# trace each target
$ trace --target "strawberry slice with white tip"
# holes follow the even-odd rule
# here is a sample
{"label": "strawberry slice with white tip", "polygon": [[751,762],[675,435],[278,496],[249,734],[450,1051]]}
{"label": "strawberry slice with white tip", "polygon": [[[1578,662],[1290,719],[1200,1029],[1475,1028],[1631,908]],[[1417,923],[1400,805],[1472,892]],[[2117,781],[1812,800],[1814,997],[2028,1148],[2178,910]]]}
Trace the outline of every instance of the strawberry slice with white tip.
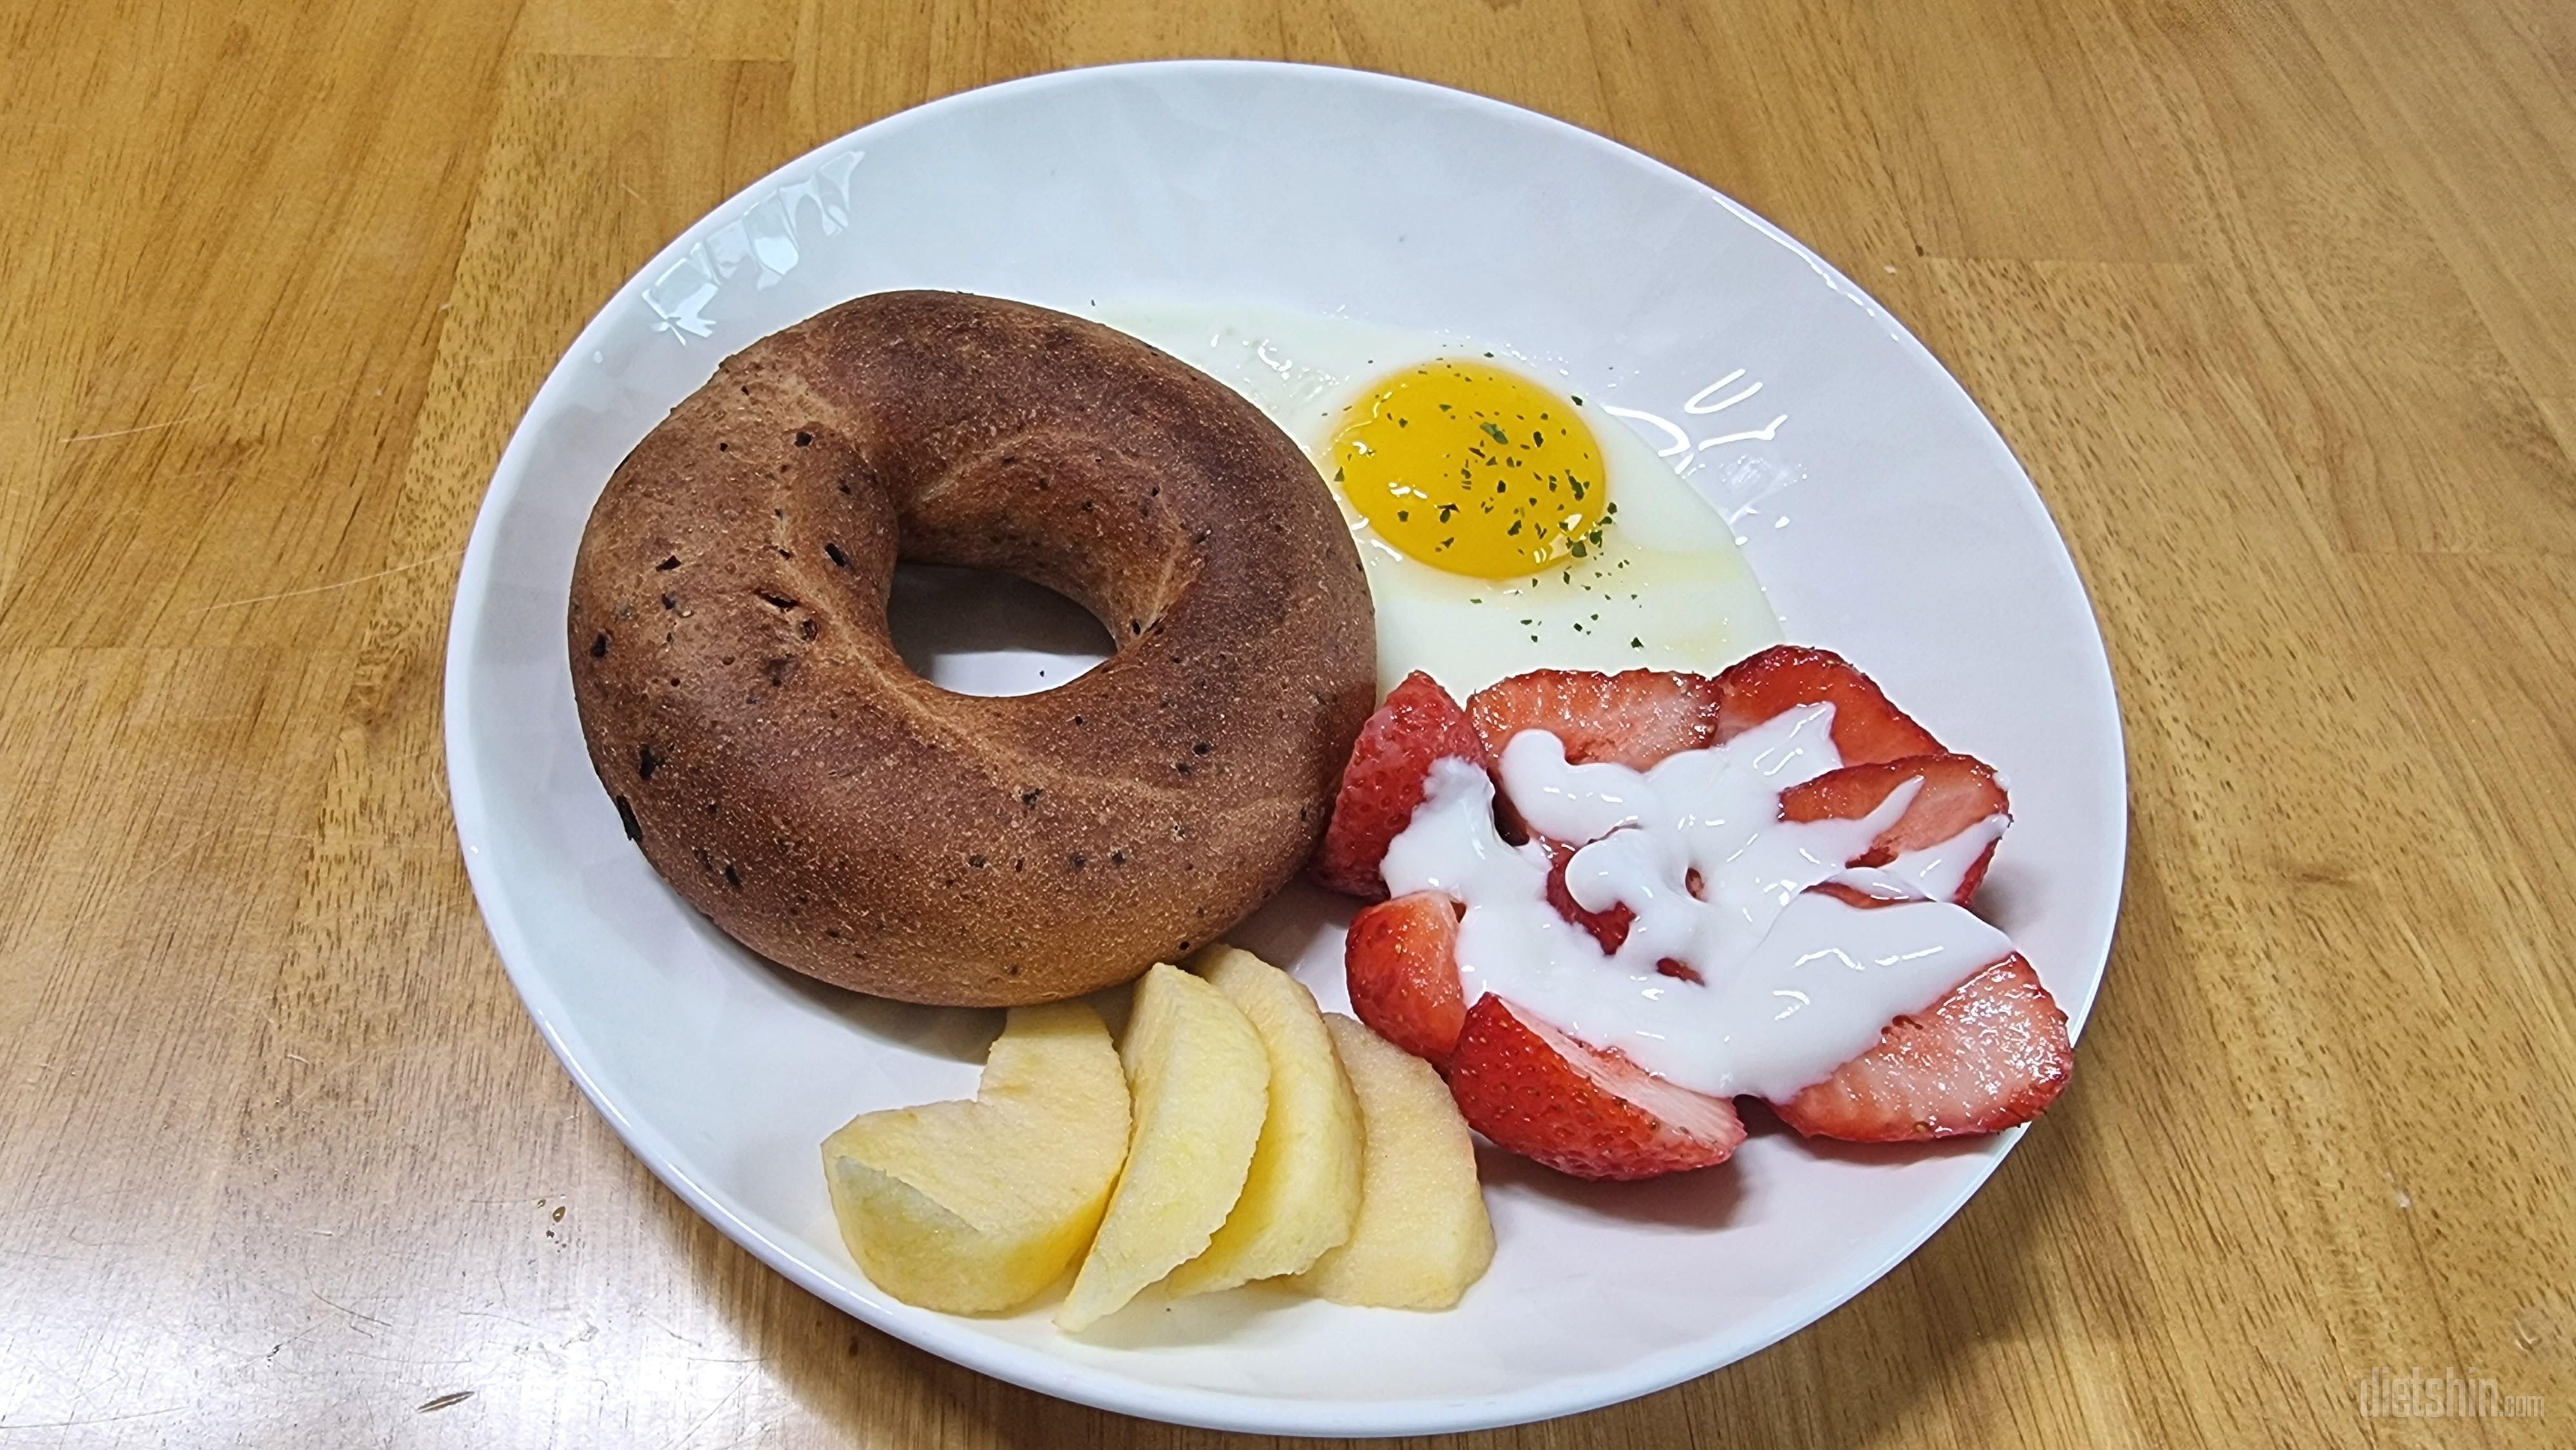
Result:
{"label": "strawberry slice with white tip", "polygon": [[1633,1180],[1719,1164],[1731,1156],[1747,1135],[1731,1101],[1691,1091],[1647,1072],[1622,1054],[1585,1045],[1499,995],[1487,994],[1470,1007],[1449,1063],[1449,1086],[1467,1123],[1497,1145],[1573,1176],[1592,1179]]}
{"label": "strawberry slice with white tip", "polygon": [[[1921,784],[1899,818],[1848,865],[1873,867],[1885,865],[1900,855],[1939,846],[1993,818],[2010,819],[2009,799],[1995,771],[1972,756],[1944,753],[1842,767],[1786,789],[1780,797],[1782,819],[1794,822],[1865,819],[1908,781]],[[1996,844],[1989,840],[1949,899],[1964,904],[1982,881]]]}
{"label": "strawberry slice with white tip", "polygon": [[1440,758],[1459,757],[1485,769],[1489,765],[1482,739],[1454,699],[1428,675],[1417,670],[1400,683],[1362,726],[1345,770],[1323,839],[1308,872],[1320,886],[1366,900],[1384,900],[1388,893],[1380,870],[1388,844],[1405,829],[1423,799],[1430,768]]}
{"label": "strawberry slice with white tip", "polygon": [[1455,953],[1461,905],[1443,893],[1424,890],[1373,905],[1356,914],[1345,940],[1347,990],[1355,1014],[1378,1035],[1410,1053],[1444,1069],[1468,1015]]}
{"label": "strawberry slice with white tip", "polygon": [[1611,762],[1642,770],[1677,752],[1709,746],[1719,741],[1721,695],[1715,679],[1687,673],[1638,669],[1619,673],[1542,669],[1507,678],[1471,695],[1466,708],[1491,757],[1498,760],[1511,737],[1523,730],[1542,729],[1558,736],[1571,763]]}
{"label": "strawberry slice with white tip", "polygon": [[[1548,838],[1538,838],[1549,852],[1551,864],[1545,887],[1547,901],[1566,919],[1587,930],[1605,953],[1616,953],[1624,943],[1634,920],[1634,912],[1627,906],[1615,903],[1602,911],[1589,911],[1575,901],[1566,882],[1567,868],[1579,848]],[[1658,972],[1695,983],[1703,981],[1699,973],[1686,963],[1669,957],[1657,962]],[[1690,875],[1691,887],[1696,894],[1699,877],[1695,868]]]}
{"label": "strawberry slice with white tip", "polygon": [[1923,1013],[1898,1018],[1884,1030],[1878,1044],[1773,1109],[1803,1135],[1864,1142],[1918,1141],[1997,1131],[2030,1121],[2056,1100],[2072,1073],[2066,1018],[2026,961],[2016,954],[1980,971]]}
{"label": "strawberry slice with white tip", "polygon": [[1559,913],[1591,934],[1605,953],[1615,953],[1624,942],[1634,918],[1633,910],[1617,902],[1601,912],[1588,911],[1575,901],[1566,882],[1567,868],[1579,848],[1553,839],[1541,838],[1550,856],[1551,865],[1545,888],[1548,901]]}
{"label": "strawberry slice with white tip", "polygon": [[1801,646],[1782,645],[1768,648],[1727,668],[1714,681],[1721,699],[1717,739],[1729,739],[1793,709],[1815,703],[1835,706],[1831,736],[1845,767],[1941,752],[1943,748],[1931,733],[1895,706],[1870,678],[1833,651]]}

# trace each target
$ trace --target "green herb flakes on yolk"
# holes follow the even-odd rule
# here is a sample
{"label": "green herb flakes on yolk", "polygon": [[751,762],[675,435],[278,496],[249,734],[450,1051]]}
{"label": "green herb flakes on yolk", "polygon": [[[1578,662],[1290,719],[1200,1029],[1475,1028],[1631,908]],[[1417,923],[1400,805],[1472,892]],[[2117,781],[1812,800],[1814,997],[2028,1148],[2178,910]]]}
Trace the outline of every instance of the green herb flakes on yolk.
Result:
{"label": "green herb flakes on yolk", "polygon": [[1481,360],[1447,358],[1403,370],[1372,385],[1346,413],[1330,444],[1334,477],[1345,498],[1387,542],[1414,559],[1452,573],[1495,579],[1534,572],[1597,547],[1608,504],[1605,466],[1593,433],[1561,397],[1525,377]]}

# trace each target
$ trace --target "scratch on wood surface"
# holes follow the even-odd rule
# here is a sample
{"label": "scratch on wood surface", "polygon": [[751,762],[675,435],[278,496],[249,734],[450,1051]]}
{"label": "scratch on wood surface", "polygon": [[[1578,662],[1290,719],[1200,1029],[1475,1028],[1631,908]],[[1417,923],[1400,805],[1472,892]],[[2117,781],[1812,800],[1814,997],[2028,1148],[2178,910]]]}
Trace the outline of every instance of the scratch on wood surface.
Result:
{"label": "scratch on wood surface", "polygon": [[212,410],[187,415],[174,419],[122,428],[66,436],[58,441],[64,445],[129,436],[172,428],[215,415]]}
{"label": "scratch on wood surface", "polygon": [[73,1256],[47,1252],[40,1250],[0,1244],[0,1254],[4,1254],[53,1262],[71,1263],[79,1261]]}
{"label": "scratch on wood surface", "polygon": [[356,1319],[388,1328],[392,1327],[388,1322],[333,1300],[317,1291],[309,1291],[315,1299]]}
{"label": "scratch on wood surface", "polygon": [[463,553],[462,547],[423,559],[343,580],[240,599],[222,601],[192,609],[187,613],[194,615],[218,610],[243,607],[343,589],[457,558]]}
{"label": "scratch on wood surface", "polygon": [[0,1417],[0,1432],[40,1429],[63,1429],[115,1423],[180,1413],[187,1407],[180,1406],[139,1412],[38,1422],[8,1423],[4,1417]]}
{"label": "scratch on wood surface", "polygon": [[[307,386],[268,398],[245,400],[230,407],[208,409],[164,421],[65,436],[58,441],[64,445],[123,437],[164,430],[207,418],[225,416],[276,403],[284,403],[309,394],[339,388],[346,385],[337,381]],[[201,389],[191,388],[191,394]]]}
{"label": "scratch on wood surface", "polygon": [[702,1339],[689,1335],[674,1327],[659,1318],[649,1314],[639,1316],[645,1321],[672,1338],[704,1350],[709,1347]]}
{"label": "scratch on wood surface", "polygon": [[320,829],[264,828],[218,824],[200,829],[180,847],[154,861],[140,874],[122,883],[122,889],[130,893],[182,862],[188,860],[200,849],[226,836],[247,836],[279,840],[318,840]]}
{"label": "scratch on wood surface", "polygon": [[477,1392],[470,1390],[463,1390],[445,1393],[434,1397],[417,1407],[416,1413],[426,1414],[452,1407],[474,1397]]}
{"label": "scratch on wood surface", "polygon": [[697,1433],[741,1396],[749,1381],[747,1376],[737,1379],[732,1388],[677,1437],[664,1443],[660,1450],[677,1450],[695,1437]]}
{"label": "scratch on wood surface", "polygon": [[265,1361],[273,1361],[287,1347],[309,1337],[321,1329],[323,1321],[317,1320],[298,1333],[276,1343],[261,1358]]}

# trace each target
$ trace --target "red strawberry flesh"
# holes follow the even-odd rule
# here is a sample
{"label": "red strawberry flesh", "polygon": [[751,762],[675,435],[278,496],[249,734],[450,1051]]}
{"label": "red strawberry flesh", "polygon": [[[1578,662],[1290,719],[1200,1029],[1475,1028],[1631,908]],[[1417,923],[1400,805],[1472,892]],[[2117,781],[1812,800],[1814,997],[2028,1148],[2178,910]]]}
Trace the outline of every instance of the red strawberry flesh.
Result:
{"label": "red strawberry flesh", "polygon": [[2072,1071],[2065,1017],[2025,960],[2016,954],[1979,972],[1923,1013],[1899,1018],[1885,1029],[1878,1044],[1785,1102],[1773,1104],[1780,1117],[1804,1135],[1865,1142],[1917,1141],[1996,1131],[2030,1121],[2058,1097]]}
{"label": "red strawberry flesh", "polygon": [[[1634,918],[1633,910],[1619,903],[1599,912],[1587,911],[1574,900],[1566,883],[1566,869],[1579,847],[1540,837],[1550,855],[1551,866],[1545,889],[1548,902],[1564,917],[1589,932],[1605,953],[1616,953],[1625,940]],[[1696,983],[1704,980],[1688,963],[1666,957],[1657,963],[1659,973]],[[1691,890],[1698,894],[1698,874],[1695,868],[1690,875]]]}
{"label": "red strawberry flesh", "polygon": [[1500,996],[1487,994],[1470,1007],[1449,1066],[1450,1088],[1468,1124],[1499,1146],[1574,1176],[1593,1179],[1639,1179],[1717,1164],[1730,1157],[1746,1136],[1732,1103],[1686,1089],[1648,1073],[1620,1053],[1596,1049],[1572,1038]]}
{"label": "red strawberry flesh", "polygon": [[1566,868],[1580,847],[1552,840],[1544,840],[1552,861],[1545,888],[1548,901],[1561,915],[1590,932],[1605,952],[1616,952],[1625,939],[1635,914],[1625,905],[1615,904],[1601,912],[1587,911],[1575,902],[1566,883]]}
{"label": "red strawberry flesh", "polygon": [[1361,1021],[1389,1042],[1438,1066],[1445,1066],[1458,1039],[1467,1013],[1455,952],[1460,908],[1456,900],[1438,892],[1416,892],[1362,909],[1353,920],[1345,944],[1346,980],[1352,1008]]}
{"label": "red strawberry flesh", "polygon": [[1784,645],[1768,648],[1729,667],[1716,678],[1721,698],[1718,739],[1728,739],[1800,706],[1828,703],[1836,707],[1831,735],[1844,765],[1867,764],[1942,751],[1937,739],[1889,701],[1874,682],[1836,653],[1816,648]]}
{"label": "red strawberry flesh", "polygon": [[[1973,757],[1956,754],[1933,754],[1841,768],[1787,789],[1780,797],[1782,818],[1794,822],[1865,818],[1910,780],[1922,783],[1900,818],[1872,842],[1868,850],[1849,865],[1882,866],[1900,854],[1935,847],[1993,816],[2009,817],[2009,798],[1993,770]],[[1951,899],[1965,903],[1981,880],[1994,848],[1990,842]]]}
{"label": "red strawberry flesh", "polygon": [[1491,757],[1497,760],[1511,737],[1524,730],[1543,729],[1558,737],[1571,763],[1612,762],[1643,770],[1673,753],[1718,743],[1720,697],[1715,680],[1695,674],[1640,669],[1611,674],[1590,671],[1538,670],[1507,678],[1475,693],[1466,708]]}
{"label": "red strawberry flesh", "polygon": [[1485,769],[1488,764],[1482,740],[1459,705],[1429,675],[1416,671],[1399,684],[1363,726],[1344,772],[1327,828],[1308,872],[1320,886],[1367,900],[1383,900],[1388,894],[1380,871],[1388,844],[1405,829],[1423,798],[1431,766],[1440,758],[1459,757]]}

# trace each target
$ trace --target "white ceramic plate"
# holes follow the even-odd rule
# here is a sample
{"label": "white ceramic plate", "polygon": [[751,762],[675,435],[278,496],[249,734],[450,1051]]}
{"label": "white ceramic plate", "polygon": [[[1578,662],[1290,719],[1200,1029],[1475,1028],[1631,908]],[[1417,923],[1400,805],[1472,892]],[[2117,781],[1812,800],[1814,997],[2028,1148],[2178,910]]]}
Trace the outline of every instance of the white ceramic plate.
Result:
{"label": "white ceramic plate", "polygon": [[[1458,329],[1562,360],[1571,388],[1623,409],[1731,517],[1792,638],[1844,650],[1944,739],[2007,770],[2018,816],[1980,905],[2015,937],[2078,1025],[2095,997],[2119,898],[2125,811],[2123,760],[2107,664],[2083,591],[2045,509],[1998,435],[1941,366],[1866,294],[1801,245],[1706,186],[1607,140],[1492,100],[1372,74],[1279,65],[1185,61],[1052,74],[953,97],[880,121],[791,164],[718,207],[653,260],[586,328],[539,392],[501,461],[463,561],[445,700],[455,814],[474,886],[500,953],[547,1042],[633,1150],[694,1208],[783,1274],[869,1323],[962,1364],[1044,1392],[1133,1414],[1228,1429],[1333,1435],[1422,1433],[1521,1422],[1614,1402],[1705,1373],[1792,1333],[1872,1282],[1938,1228],[1989,1175],[2019,1135],[1906,1151],[1817,1149],[1777,1131],[1756,1136],[1728,1167],[1643,1185],[1585,1186],[1489,1153],[1487,1184],[1501,1246],[1491,1272],[1452,1313],[1366,1312],[1252,1289],[1123,1316],[1081,1341],[1055,1334],[1041,1310],[1002,1320],[945,1317],[894,1302],[859,1275],[835,1234],[815,1145],[856,1110],[969,1094],[998,1014],[907,1008],[816,986],[740,950],[669,892],[628,842],[581,749],[563,626],[571,559],[591,501],[625,452],[730,351],[852,295],[896,287],[951,287],[1070,307],[1121,297],[1240,299],[1433,331]],[[1342,1005],[1336,909],[1296,889],[1234,936],[1294,966],[1327,1006]],[[968,611],[927,647],[934,678],[971,684],[1058,682],[1082,661],[993,645]]]}

